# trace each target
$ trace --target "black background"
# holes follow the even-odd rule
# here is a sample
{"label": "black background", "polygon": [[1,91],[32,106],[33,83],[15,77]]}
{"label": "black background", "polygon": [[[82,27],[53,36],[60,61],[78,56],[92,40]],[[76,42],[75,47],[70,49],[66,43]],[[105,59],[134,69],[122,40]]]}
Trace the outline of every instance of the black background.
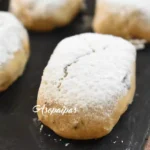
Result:
{"label": "black background", "polygon": [[[94,0],[87,0],[88,7],[88,11],[80,14],[75,20],[72,24],[64,28],[58,29],[51,32],[45,33],[39,33],[29,32],[31,44],[31,56],[26,69],[23,76],[16,82],[6,91],[0,94],[0,150],[142,150],[146,139],[148,135],[150,124],[150,108],[149,110],[150,102],[150,46],[147,45],[146,49],[138,52],[137,59],[137,89],[133,104],[129,108],[127,112],[123,115],[119,122],[111,133],[107,136],[101,139],[96,140],[82,141],[77,141],[67,140],[60,137],[54,134],[51,130],[44,126],[42,132],[40,132],[40,124],[37,120],[37,116],[32,112],[32,108],[36,103],[36,99],[40,83],[41,77],[44,67],[45,67],[50,56],[59,41],[60,41],[64,38],[75,34],[92,31],[90,28],[85,27],[83,16],[88,15],[92,16],[94,8]],[[7,10],[8,4],[8,0],[0,0],[0,10]],[[67,147],[64,144],[69,143]]]}

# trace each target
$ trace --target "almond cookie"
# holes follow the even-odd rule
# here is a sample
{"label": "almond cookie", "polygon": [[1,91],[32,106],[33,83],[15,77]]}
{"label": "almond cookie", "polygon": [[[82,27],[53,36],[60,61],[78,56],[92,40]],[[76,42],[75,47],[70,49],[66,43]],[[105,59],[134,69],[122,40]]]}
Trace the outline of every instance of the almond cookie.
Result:
{"label": "almond cookie", "polygon": [[136,51],[134,46],[127,41],[120,38],[108,35],[104,35],[91,33],[87,33],[67,38],[59,43],[49,61],[44,71],[38,95],[37,106],[38,104],[38,114],[39,120],[59,135],[66,138],[82,140],[99,138],[104,136],[111,132],[123,113],[127,110],[128,106],[132,102],[136,87],[135,82],[135,77]]}
{"label": "almond cookie", "polygon": [[130,38],[145,39],[149,41],[150,41],[150,11],[149,7],[150,5],[150,1],[148,0],[101,0],[97,0],[96,7],[95,15],[93,23],[93,28],[95,32],[99,33],[110,34],[123,37],[123,38],[132,39]]}
{"label": "almond cookie", "polygon": [[10,3],[10,11],[16,15],[28,29],[39,31],[44,31],[51,30],[57,27],[61,27],[66,25],[70,23],[73,20],[80,10],[82,5],[83,5],[83,0],[11,0]]}
{"label": "almond cookie", "polygon": [[28,35],[26,30],[23,26],[17,19],[17,18],[10,13],[2,12],[0,12],[0,91],[3,91],[7,89],[18,77],[22,75],[23,72],[29,56],[29,44]]}

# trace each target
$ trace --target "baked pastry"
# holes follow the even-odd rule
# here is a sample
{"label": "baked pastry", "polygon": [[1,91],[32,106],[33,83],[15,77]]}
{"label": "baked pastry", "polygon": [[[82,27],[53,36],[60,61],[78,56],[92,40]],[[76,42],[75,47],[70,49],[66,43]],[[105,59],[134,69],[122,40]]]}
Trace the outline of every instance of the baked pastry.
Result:
{"label": "baked pastry", "polygon": [[11,0],[10,5],[10,11],[16,15],[23,23],[28,29],[40,31],[44,31],[51,30],[57,27],[61,27],[66,25],[70,23],[74,18],[80,10],[82,5],[83,0]]}
{"label": "baked pastry", "polygon": [[18,77],[22,75],[24,69],[28,59],[29,55],[29,44],[28,35],[26,30],[22,25],[17,19],[17,18],[10,13],[4,12],[0,12],[0,92],[6,90]]}
{"label": "baked pastry", "polygon": [[148,0],[142,0],[144,1],[138,0],[97,0],[95,15],[93,23],[93,28],[95,32],[99,33],[110,34],[123,37],[129,39],[133,38],[144,39],[150,41],[150,11],[149,7],[150,5],[150,1]]}
{"label": "baked pastry", "polygon": [[126,110],[131,103],[135,92],[135,71],[136,51],[134,46],[127,41],[120,38],[107,35],[103,35],[91,33],[87,33],[67,38],[60,42],[56,48],[47,66],[44,71],[38,95],[37,106],[38,117],[41,122],[50,128],[60,136],[71,139],[93,139],[102,137],[108,134],[113,128],[118,121],[120,117]]}

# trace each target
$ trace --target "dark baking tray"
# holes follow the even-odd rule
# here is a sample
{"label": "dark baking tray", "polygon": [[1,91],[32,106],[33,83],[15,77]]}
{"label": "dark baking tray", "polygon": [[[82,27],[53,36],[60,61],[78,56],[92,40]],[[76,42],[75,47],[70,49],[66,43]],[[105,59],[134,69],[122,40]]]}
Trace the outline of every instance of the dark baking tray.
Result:
{"label": "dark baking tray", "polygon": [[[16,82],[5,92],[0,94],[0,150],[67,150],[134,150],[142,150],[149,132],[150,122],[150,108],[149,110],[150,102],[150,45],[147,45],[146,49],[138,52],[137,63],[137,89],[133,104],[129,108],[127,112],[123,115],[119,122],[111,133],[107,136],[101,139],[95,140],[83,141],[79,141],[67,140],[60,137],[53,133],[51,130],[44,126],[42,132],[40,132],[40,122],[38,122],[36,114],[32,113],[32,108],[36,103],[36,99],[38,90],[40,83],[41,77],[43,70],[46,65],[49,58],[58,42],[64,38],[75,34],[92,31],[84,22],[85,18],[82,16],[92,15],[94,8],[94,1],[88,0],[87,2],[89,7],[88,11],[80,14],[75,20],[72,24],[67,27],[55,30],[51,32],[45,33],[39,33],[29,32],[31,44],[31,56],[28,64],[24,74],[20,79]],[[0,10],[7,10],[8,4],[8,0],[0,0]]]}

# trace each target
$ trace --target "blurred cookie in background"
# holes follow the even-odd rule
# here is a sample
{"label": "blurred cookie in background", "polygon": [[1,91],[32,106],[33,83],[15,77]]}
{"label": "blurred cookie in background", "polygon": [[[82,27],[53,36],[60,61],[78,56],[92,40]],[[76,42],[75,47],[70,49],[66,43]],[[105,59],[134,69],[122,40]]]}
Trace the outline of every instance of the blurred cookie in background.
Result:
{"label": "blurred cookie in background", "polygon": [[97,0],[96,2],[96,6],[95,15],[93,23],[93,30],[98,33],[110,34],[123,37],[123,38],[130,39],[134,38],[139,39],[145,39],[150,42],[150,11],[149,7],[150,5],[150,1],[148,0],[142,0],[144,1],[138,0],[127,0],[123,1],[117,0]]}
{"label": "blurred cookie in background", "polygon": [[64,26],[69,24],[75,17],[79,12],[83,6],[83,0],[11,0],[10,3],[9,10],[21,20],[24,25],[29,29],[37,31],[46,31],[51,30],[55,28]]}

